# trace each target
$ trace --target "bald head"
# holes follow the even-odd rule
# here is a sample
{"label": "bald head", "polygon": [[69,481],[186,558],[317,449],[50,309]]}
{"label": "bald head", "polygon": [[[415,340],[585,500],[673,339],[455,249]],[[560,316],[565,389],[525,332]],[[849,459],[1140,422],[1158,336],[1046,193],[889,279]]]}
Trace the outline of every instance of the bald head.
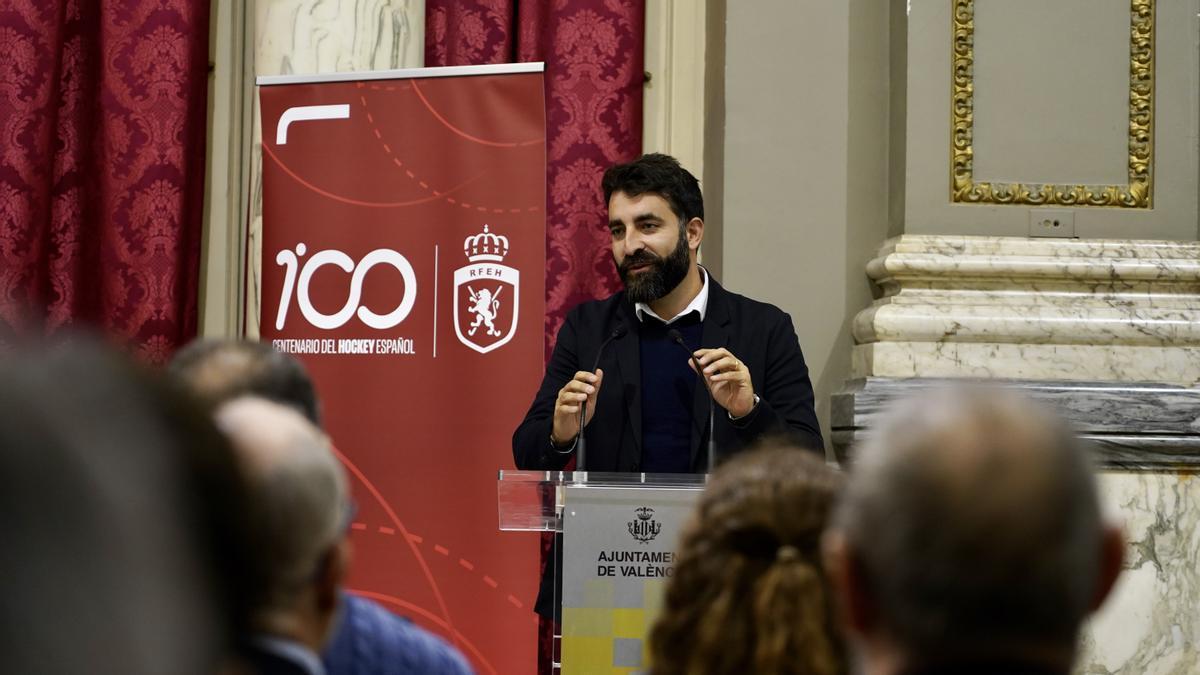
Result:
{"label": "bald head", "polygon": [[348,515],[348,496],[345,476],[324,434],[294,409],[262,399],[246,397],[225,404],[216,411],[217,425],[229,436],[248,476],[254,508],[251,515],[266,570],[263,613],[289,612],[321,569],[331,549],[344,538]]}
{"label": "bald head", "polygon": [[1081,442],[1053,414],[1012,392],[980,387],[953,387],[900,403],[857,451],[848,487],[835,516],[835,531],[845,542],[872,610],[868,629],[883,632],[912,654],[936,654],[951,649],[980,653],[1063,648],[1069,655],[1081,621],[1106,591],[1105,538],[1091,465]]}

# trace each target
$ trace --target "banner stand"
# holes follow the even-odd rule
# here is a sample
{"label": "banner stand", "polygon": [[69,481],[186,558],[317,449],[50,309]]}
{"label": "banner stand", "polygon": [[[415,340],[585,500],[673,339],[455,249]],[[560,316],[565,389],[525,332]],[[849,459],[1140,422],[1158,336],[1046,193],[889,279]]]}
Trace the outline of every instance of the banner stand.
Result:
{"label": "banner stand", "polygon": [[315,381],[323,406],[323,421],[350,478],[359,513],[351,531],[356,554],[347,587],[455,643],[479,673],[533,673],[536,655],[537,534],[503,536],[496,530],[495,471],[512,468],[511,435],[540,380],[543,366],[546,158],[542,63],[258,78],[263,130],[261,340],[302,360]]}

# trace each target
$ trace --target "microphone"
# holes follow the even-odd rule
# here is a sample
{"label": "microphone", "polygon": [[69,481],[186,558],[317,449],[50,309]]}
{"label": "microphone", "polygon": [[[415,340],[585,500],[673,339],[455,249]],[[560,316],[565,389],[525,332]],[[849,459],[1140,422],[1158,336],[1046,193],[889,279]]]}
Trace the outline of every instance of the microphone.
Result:
{"label": "microphone", "polygon": [[[578,429],[575,445],[577,453],[576,472],[586,471],[586,439],[584,433],[587,405],[587,398],[580,405]],[[589,373],[594,373],[597,369],[604,351],[611,342],[623,336],[626,332],[626,327],[623,323],[619,323],[601,344]]]}
{"label": "microphone", "polygon": [[691,349],[686,344],[680,332],[673,328],[668,331],[668,336],[676,343],[687,352],[696,369],[697,375],[703,383],[708,394],[709,404],[708,427],[707,460],[707,472],[710,473],[714,470],[715,454],[714,416],[715,403],[710,385],[703,372],[703,368]]}

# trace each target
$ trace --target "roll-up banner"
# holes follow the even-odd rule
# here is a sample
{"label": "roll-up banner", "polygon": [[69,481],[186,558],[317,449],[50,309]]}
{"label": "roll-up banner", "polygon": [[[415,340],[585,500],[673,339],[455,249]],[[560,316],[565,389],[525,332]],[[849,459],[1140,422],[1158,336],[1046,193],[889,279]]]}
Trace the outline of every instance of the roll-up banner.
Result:
{"label": "roll-up banner", "polygon": [[259,78],[262,118],[263,189],[261,339],[303,360],[314,379],[323,405],[323,422],[350,477],[358,511],[351,526],[355,555],[347,588],[441,635],[461,649],[480,673],[526,673],[535,671],[538,540],[535,534],[497,532],[496,469],[512,468],[511,435],[541,377],[543,352],[545,241],[545,122],[542,63]]}

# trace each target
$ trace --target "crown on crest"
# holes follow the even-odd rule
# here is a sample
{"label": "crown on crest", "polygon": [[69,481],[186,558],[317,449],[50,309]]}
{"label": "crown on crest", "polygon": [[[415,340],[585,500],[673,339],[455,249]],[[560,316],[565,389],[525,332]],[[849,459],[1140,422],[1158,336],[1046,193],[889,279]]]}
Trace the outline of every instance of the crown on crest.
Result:
{"label": "crown on crest", "polygon": [[654,513],[654,509],[647,507],[639,507],[636,511],[638,519],[643,521],[650,520]]}
{"label": "crown on crest", "polygon": [[509,251],[509,241],[507,237],[490,233],[488,224],[484,224],[482,233],[467,237],[464,241],[464,253],[471,262],[490,261],[501,262]]}

